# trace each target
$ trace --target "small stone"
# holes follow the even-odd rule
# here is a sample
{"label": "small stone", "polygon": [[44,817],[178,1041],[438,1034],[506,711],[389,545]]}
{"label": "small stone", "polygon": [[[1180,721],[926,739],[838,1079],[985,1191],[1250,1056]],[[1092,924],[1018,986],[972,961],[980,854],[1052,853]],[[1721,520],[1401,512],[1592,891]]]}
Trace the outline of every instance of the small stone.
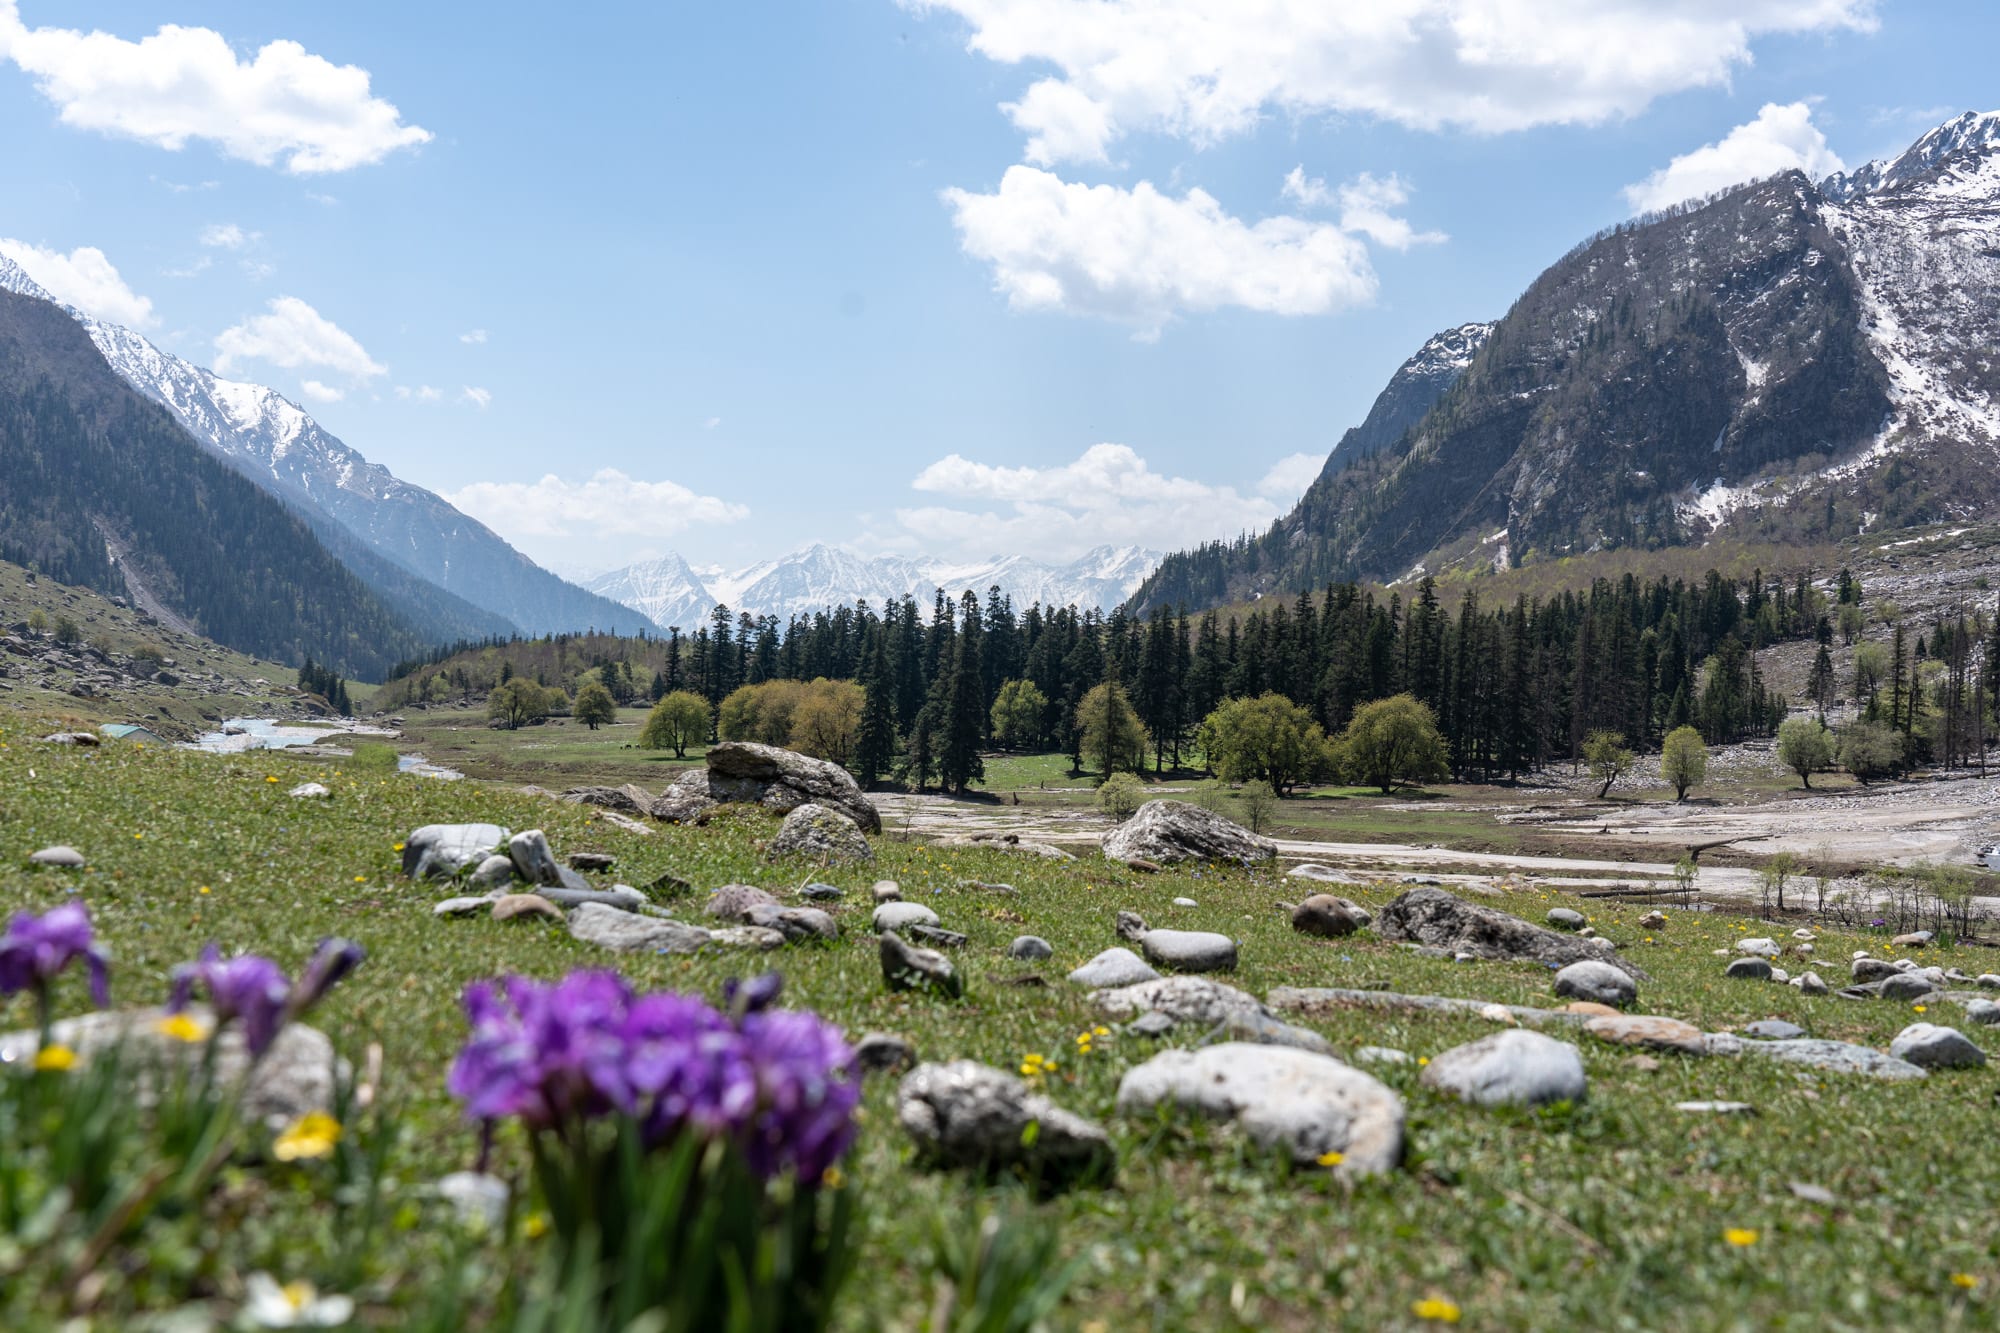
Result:
{"label": "small stone", "polygon": [[1480,1106],[1536,1106],[1565,1101],[1578,1104],[1587,1098],[1587,1082],[1578,1049],[1537,1032],[1517,1028],[1499,1032],[1444,1052],[1432,1060],[1419,1079],[1424,1086]]}
{"label": "small stone", "polygon": [[298,785],[288,791],[288,796],[294,799],[325,799],[331,796],[330,790],[323,784],[316,782],[306,782]]}
{"label": "small stone", "polygon": [[1934,940],[1934,933],[1926,929],[1895,936],[1891,942],[1891,947],[1899,950],[1921,948],[1928,946]]}
{"label": "small stone", "polygon": [[935,926],[913,924],[903,932],[911,939],[926,946],[943,949],[956,949],[964,947],[969,941],[969,937],[962,933]]}
{"label": "small stone", "polygon": [[1979,975],[1975,980],[1975,985],[1982,989],[2000,989],[2000,974],[1987,973]]}
{"label": "small stone", "polygon": [[1367,914],[1349,899],[1329,894],[1316,894],[1307,898],[1292,910],[1291,927],[1299,933],[1325,938],[1339,938],[1353,934],[1366,923]]}
{"label": "small stone", "polygon": [[505,921],[523,918],[536,918],[559,922],[565,919],[562,911],[553,903],[539,894],[526,893],[505,895],[493,901],[491,916],[496,921]]}
{"label": "small stone", "polygon": [[1133,856],[1122,861],[1128,868],[1136,872],[1148,874],[1162,873],[1165,869],[1164,865],[1150,859]]}
{"label": "small stone", "polygon": [[1399,1049],[1376,1046],[1363,1046],[1354,1051],[1352,1058],[1355,1063],[1394,1065],[1404,1065],[1413,1063],[1412,1057],[1406,1052]]}
{"label": "small stone", "polygon": [[432,1188],[436,1196],[451,1206],[461,1223],[491,1229],[502,1225],[506,1216],[509,1188],[505,1182],[491,1175],[460,1170],[440,1178]]}
{"label": "small stone", "polygon": [[1156,929],[1147,931],[1139,941],[1146,958],[1155,965],[1182,972],[1199,973],[1234,970],[1237,964],[1237,947],[1234,940],[1218,933]]}
{"label": "small stone", "polygon": [[484,896],[461,896],[446,899],[436,903],[432,909],[434,916],[441,918],[458,917],[476,914],[490,909],[494,900]]}
{"label": "small stone", "polygon": [[1756,1108],[1749,1103],[1730,1101],[1689,1101],[1676,1103],[1675,1110],[1687,1113],[1710,1114],[1732,1116],[1757,1114]]}
{"label": "small stone", "polygon": [[1613,1044],[1656,1051],[1669,1051],[1698,1056],[1707,1054],[1706,1040],[1700,1029],[1683,1021],[1661,1016],[1621,1014],[1589,1018],[1584,1025],[1585,1034]]}
{"label": "small stone", "polygon": [[836,886],[823,883],[808,883],[799,890],[800,897],[808,901],[838,901],[844,897],[844,890]]}
{"label": "small stone", "polygon": [[1568,908],[1557,907],[1549,910],[1544,918],[1548,924],[1556,928],[1571,931],[1579,931],[1586,925],[1587,919],[1582,913]]}
{"label": "small stone", "polygon": [[55,845],[35,852],[28,858],[31,863],[39,866],[55,868],[83,868],[86,864],[85,858],[75,848],[65,845]]}
{"label": "small stone", "polygon": [[963,995],[963,982],[948,958],[937,951],[908,944],[893,931],[885,931],[879,937],[880,964],[887,987],[892,991],[924,991],[956,1000]]}
{"label": "small stone", "polygon": [[1199,905],[1195,900],[1185,897],[1177,897],[1172,900],[1172,905],[1176,907],[1187,908],[1193,908]]}
{"label": "small stone", "polygon": [[1771,981],[1772,971],[1771,965],[1761,957],[1742,957],[1731,962],[1726,969],[1726,975],[1731,978],[1755,980],[1766,982]]}
{"label": "small stone", "polygon": [[749,885],[727,884],[717,889],[704,906],[704,913],[712,919],[730,921],[743,921],[755,908],[775,908],[780,906],[779,899],[766,891]]}
{"label": "small stone", "polygon": [[1954,1028],[1926,1023],[1914,1023],[1903,1029],[1891,1043],[1889,1055],[1926,1069],[1969,1068],[1983,1066],[1987,1060],[1982,1050]]}
{"label": "small stone", "polygon": [[898,1035],[879,1032],[868,1032],[854,1046],[855,1064],[864,1074],[887,1073],[913,1067],[916,1062],[915,1048],[909,1040]]}
{"label": "small stone", "polygon": [[940,1165],[984,1171],[1020,1169],[1046,1185],[1064,1185],[1097,1180],[1109,1182],[1117,1163],[1109,1137],[1100,1126],[1059,1106],[1011,1074],[969,1060],[919,1066],[903,1078],[897,1093],[897,1120],[925,1156]]}
{"label": "small stone", "polygon": [[1586,925],[1576,932],[1580,938],[1587,940],[1595,940],[1600,937],[1594,927]]}
{"label": "small stone", "polygon": [[1648,913],[1640,918],[1637,923],[1639,928],[1647,930],[1662,930],[1668,925],[1668,919],[1664,914],[1656,910]]}
{"label": "small stone", "polygon": [[891,880],[883,880],[875,882],[871,891],[873,899],[877,904],[882,903],[901,900],[902,896],[898,882]]}
{"label": "small stone", "polygon": [[1768,959],[1778,957],[1782,951],[1776,941],[1765,937],[1751,937],[1736,941],[1736,953]]}
{"label": "small stone", "polygon": [[1888,977],[1897,975],[1900,970],[1890,961],[1864,957],[1853,960],[1851,967],[1851,975],[1854,982],[1865,983],[1882,980]]}
{"label": "small stone", "polygon": [[1836,1196],[1829,1190],[1820,1185],[1793,1181],[1788,1184],[1789,1191],[1797,1198],[1805,1202],[1821,1206],[1833,1206],[1837,1201]]}
{"label": "small stone", "polygon": [[723,927],[709,932],[710,941],[719,947],[761,952],[767,952],[784,947],[788,941],[784,933],[778,929],[749,925]]}
{"label": "small stone", "polygon": [[1800,928],[1792,932],[1792,938],[1799,941],[1808,942],[1814,941],[1817,937],[1814,932],[1806,928]]}
{"label": "small stone", "polygon": [[481,861],[468,879],[468,886],[489,892],[501,891],[512,885],[514,878],[514,865],[509,857],[495,854]]}
{"label": "small stone", "polygon": [[1007,948],[1007,957],[1024,961],[1043,961],[1053,956],[1053,947],[1046,940],[1036,936],[1026,935],[1015,938]]}
{"label": "small stone", "polygon": [[1789,984],[1799,989],[1804,995],[1824,995],[1829,993],[1831,988],[1817,973],[1810,971],[1792,979]]}
{"label": "small stone", "polygon": [[742,918],[743,925],[780,931],[790,943],[813,941],[833,942],[839,938],[839,926],[828,913],[813,908],[766,905],[752,908]]}
{"label": "small stone", "polygon": [[582,851],[569,853],[566,859],[570,867],[581,872],[594,873],[607,871],[615,865],[617,859],[610,854]]}
{"label": "small stone", "polygon": [[1159,979],[1160,973],[1127,948],[1115,947],[1100,953],[1067,975],[1070,982],[1093,989],[1116,988]]}
{"label": "small stone", "polygon": [[929,907],[919,903],[901,902],[889,902],[875,908],[871,920],[872,927],[876,932],[889,931],[903,931],[914,925],[936,926],[941,924],[937,913]]}
{"label": "small stone", "polygon": [[585,903],[574,908],[569,914],[569,932],[577,940],[617,952],[696,953],[710,942],[709,931],[682,923],[641,915],[602,903]]}
{"label": "small stone", "polygon": [[1567,965],[1555,974],[1554,992],[1557,996],[1577,999],[1615,1006],[1630,1003],[1637,999],[1637,984],[1626,972],[1608,963],[1586,960]]}
{"label": "small stone", "polygon": [[1154,1039],[1163,1038],[1171,1034],[1180,1024],[1172,1014],[1157,1010],[1148,1010],[1128,1024],[1122,1029],[1130,1035]]}
{"label": "small stone", "polygon": [[1782,984],[1789,983],[1790,975],[1786,969],[1773,967],[1770,979],[1773,983]]}
{"label": "small stone", "polygon": [[1965,1004],[1965,1016],[1970,1023],[1981,1025],[2000,1025],[2000,1004],[1984,999],[1972,999]]}
{"label": "small stone", "polygon": [[1654,1057],[1643,1054],[1636,1054],[1626,1058],[1624,1064],[1629,1068],[1637,1072],[1648,1073],[1656,1072],[1663,1067],[1661,1061]]}
{"label": "small stone", "polygon": [[1927,977],[1913,973],[1903,973],[1889,977],[1880,983],[1880,994],[1883,999],[1914,1001],[1926,999],[1938,989]]}
{"label": "small stone", "polygon": [[1765,1040],[1789,1040],[1802,1038],[1808,1035],[1805,1029],[1795,1024],[1783,1020],[1773,1019],[1753,1021],[1741,1030],[1744,1036]]}

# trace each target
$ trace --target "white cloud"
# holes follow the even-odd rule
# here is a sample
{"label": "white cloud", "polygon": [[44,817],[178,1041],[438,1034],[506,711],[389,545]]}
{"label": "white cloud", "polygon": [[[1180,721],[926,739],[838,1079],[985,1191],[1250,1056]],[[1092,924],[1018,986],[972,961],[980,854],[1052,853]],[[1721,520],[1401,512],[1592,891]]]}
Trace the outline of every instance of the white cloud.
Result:
{"label": "white cloud", "polygon": [[274,275],[277,270],[275,265],[267,261],[245,258],[238,262],[242,272],[254,282],[262,282]]}
{"label": "white cloud", "polygon": [[1829,147],[1822,131],[1811,121],[1812,105],[1803,101],[1783,105],[1766,103],[1753,121],[1735,128],[1718,141],[1673,158],[1669,165],[1654,172],[1646,180],[1624,188],[1626,199],[1636,213],[1660,209],[1732,186],[1793,169],[1803,170],[1813,181],[1846,169],[1843,162]]}
{"label": "white cloud", "polygon": [[1293,117],[1357,113],[1428,131],[1451,127],[1498,133],[1549,124],[1593,124],[1638,113],[1659,96],[1691,88],[1723,85],[1752,59],[1752,42],[1766,35],[1873,29],[1876,0],[1372,0],[1362,4],[1323,0],[899,0],[910,11],[955,13],[970,25],[969,49],[1003,64],[1056,67],[1002,108],[1028,138],[1026,153],[1031,162],[1106,161],[1114,141],[1135,131],[1167,134],[1203,146],[1249,131],[1271,110]]}
{"label": "white cloud", "polygon": [[428,385],[412,387],[399,385],[394,388],[394,395],[398,400],[424,402],[436,402],[441,400],[442,394],[440,390]]}
{"label": "white cloud", "polygon": [[750,516],[747,506],[698,493],[674,481],[641,481],[615,469],[602,469],[584,481],[574,483],[550,473],[532,483],[476,482],[444,497],[531,554],[574,564],[596,561],[612,568],[660,553],[665,539],[692,527],[735,523]]}
{"label": "white cloud", "polygon": [[269,301],[266,314],[254,316],[225,330],[214,340],[218,352],[214,369],[225,375],[242,360],[256,359],[289,369],[311,366],[332,370],[361,381],[386,373],[386,368],[370,358],[358,340],[321,315],[305,301],[285,295]]}
{"label": "white cloud", "polygon": [[157,323],[151,300],[133,291],[101,250],[85,245],[66,253],[9,238],[0,238],[0,255],[14,262],[57,300],[110,323],[136,328],[147,328]]}
{"label": "white cloud", "polygon": [[1135,325],[1142,337],[1154,337],[1176,313],[1232,306],[1285,315],[1320,314],[1372,300],[1377,287],[1365,246],[1335,226],[1280,215],[1250,225],[1228,214],[1212,196],[1197,188],[1176,200],[1143,181],[1133,188],[1070,183],[1039,169],[1017,164],[1006,171],[996,194],[944,191],[966,253],[993,266],[995,286],[1017,310],[1059,310],[1105,317]]}
{"label": "white cloud", "polygon": [[1385,247],[1404,251],[1414,244],[1440,244],[1449,238],[1440,231],[1417,232],[1408,221],[1391,213],[1408,202],[1410,189],[1396,173],[1381,179],[1365,171],[1336,189],[1329,188],[1323,179],[1306,177],[1302,166],[1296,166],[1283,180],[1281,194],[1306,209],[1330,210],[1338,206],[1341,230],[1362,235]]}
{"label": "white cloud", "polygon": [[180,267],[163,270],[163,275],[171,278],[180,279],[192,278],[212,267],[213,259],[206,255],[200,255],[188,263]]}
{"label": "white cloud", "polygon": [[204,228],[197,238],[202,247],[240,250],[254,243],[261,238],[261,233],[246,230],[234,223],[222,224],[212,224]]}
{"label": "white cloud", "polygon": [[462,388],[461,401],[469,403],[483,411],[489,407],[493,396],[490,390],[480,387],[466,386]]}
{"label": "white cloud", "polygon": [[305,397],[315,402],[324,403],[340,402],[346,395],[343,390],[312,379],[307,379],[301,382],[301,391]]}
{"label": "white cloud", "polygon": [[966,503],[899,508],[896,516],[918,547],[952,556],[981,557],[998,550],[1026,551],[1049,559],[1072,559],[1097,544],[1141,544],[1158,548],[1176,548],[1243,530],[1262,530],[1282,512],[1271,497],[1242,495],[1236,489],[1156,472],[1131,446],[1102,442],[1087,449],[1075,461],[1051,467],[1006,467],[974,462],[955,453],[926,467],[912,482],[913,489]]}
{"label": "white cloud", "polygon": [[472,345],[484,344],[488,342],[488,331],[480,327],[459,335],[459,342]]}
{"label": "white cloud", "polygon": [[1295,453],[1280,460],[1271,467],[1257,485],[1258,492],[1270,498],[1288,502],[1301,496],[1322,471],[1327,461],[1325,454]]}
{"label": "white cloud", "polygon": [[289,40],[271,41],[245,62],[221,34],[209,29],[167,25],[137,43],[100,31],[26,27],[15,0],[0,0],[0,54],[31,76],[67,126],[135,139],[177,152],[193,139],[211,140],[227,156],[300,174],[339,171],[378,162],[396,149],[429,142],[430,131],[404,123],[396,106],[371,94],[369,72],[355,66],[338,66]]}
{"label": "white cloud", "polygon": [[723,419],[719,416],[711,416],[704,419],[702,423],[703,430],[713,430],[719,428],[723,423]]}

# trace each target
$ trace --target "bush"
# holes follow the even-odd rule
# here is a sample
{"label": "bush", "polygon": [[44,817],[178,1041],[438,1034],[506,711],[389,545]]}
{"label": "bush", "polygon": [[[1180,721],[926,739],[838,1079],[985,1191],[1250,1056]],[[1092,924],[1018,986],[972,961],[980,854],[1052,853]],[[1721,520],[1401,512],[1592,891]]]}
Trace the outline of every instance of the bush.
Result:
{"label": "bush", "polygon": [[1662,761],[1662,775],[1664,780],[1675,788],[1677,801],[1684,800],[1689,789],[1705,781],[1708,753],[1699,731],[1691,726],[1683,726],[1669,733],[1663,742]]}
{"label": "bush", "polygon": [[1278,801],[1278,794],[1270,784],[1260,779],[1253,779],[1243,784],[1240,795],[1246,825],[1254,832],[1261,833],[1268,824]]}
{"label": "bush", "polygon": [[1900,770],[1904,761],[1904,738],[1896,730],[1881,723],[1863,720],[1852,723],[1843,730],[1839,745],[1839,758],[1842,765],[1860,782],[1865,785],[1875,778],[1892,776]]}
{"label": "bush", "polygon": [[393,745],[379,742],[356,744],[346,763],[348,767],[372,771],[393,772],[399,768],[400,754]]}
{"label": "bush", "polygon": [[1121,823],[1130,818],[1146,800],[1144,786],[1138,778],[1131,773],[1119,772],[1108,777],[1098,789],[1098,801],[1102,809],[1116,821]]}
{"label": "bush", "polygon": [[1834,756],[1834,741],[1826,726],[1815,718],[1793,718],[1781,723],[1778,734],[1778,757],[1786,767],[1799,774],[1805,787],[1810,789],[1810,774],[1824,770],[1832,764]]}

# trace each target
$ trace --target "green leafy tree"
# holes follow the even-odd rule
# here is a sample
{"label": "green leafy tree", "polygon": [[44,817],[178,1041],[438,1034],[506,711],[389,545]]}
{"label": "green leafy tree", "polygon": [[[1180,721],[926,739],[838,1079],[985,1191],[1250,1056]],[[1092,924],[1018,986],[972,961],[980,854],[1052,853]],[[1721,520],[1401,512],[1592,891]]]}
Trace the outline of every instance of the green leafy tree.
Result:
{"label": "green leafy tree", "polygon": [[1251,779],[1243,784],[1239,796],[1245,823],[1253,832],[1261,833],[1268,824],[1279,800],[1278,793],[1269,782],[1259,779]]}
{"label": "green leafy tree", "polygon": [[1800,775],[1804,786],[1810,790],[1810,777],[1813,772],[1822,771],[1831,766],[1835,756],[1835,747],[1832,735],[1824,725],[1815,718],[1793,718],[1781,723],[1778,732],[1778,755],[1781,763]]}
{"label": "green leafy tree", "polygon": [[1449,754],[1430,707],[1407,693],[1374,701],[1358,709],[1340,737],[1336,751],[1337,766],[1346,779],[1378,787],[1386,796],[1400,784],[1442,780],[1450,776]]}
{"label": "green leafy tree", "polygon": [[1298,785],[1323,778],[1332,768],[1332,749],[1322,729],[1307,710],[1279,693],[1267,692],[1253,699],[1234,699],[1215,709],[1201,725],[1199,736],[1210,765],[1228,782],[1264,781],[1282,795]]}
{"label": "green leafy tree", "polygon": [[1081,752],[1093,759],[1106,777],[1118,771],[1140,771],[1150,748],[1150,738],[1121,686],[1107,681],[1094,687],[1078,702],[1077,714],[1081,736]]}
{"label": "green leafy tree", "polygon": [[847,764],[854,751],[865,701],[865,690],[854,682],[817,678],[804,688],[791,717],[791,745],[802,753],[843,765]]}
{"label": "green leafy tree", "polygon": [[651,749],[672,749],[676,758],[685,758],[688,746],[706,737],[710,721],[709,705],[701,695],[687,690],[676,690],[665,694],[652,708],[639,740],[640,747]]}
{"label": "green leafy tree", "polygon": [[1863,719],[1850,724],[1843,730],[1838,747],[1839,760],[1844,768],[1864,785],[1877,778],[1892,776],[1902,768],[1905,753],[1903,736],[1893,728],[1880,723]]}
{"label": "green leafy tree", "polygon": [[1691,726],[1682,726],[1669,733],[1663,742],[1662,761],[1662,775],[1664,780],[1675,789],[1677,801],[1685,800],[1688,791],[1705,780],[1709,754],[1698,730]]}
{"label": "green leafy tree", "polygon": [[1133,773],[1119,772],[1112,775],[1098,788],[1098,800],[1101,808],[1112,818],[1121,823],[1130,818],[1145,801],[1144,785]]}
{"label": "green leafy tree", "polygon": [[487,716],[510,730],[548,718],[551,710],[549,692],[532,680],[515,676],[496,686],[489,696]]}
{"label": "green leafy tree", "polygon": [[1633,768],[1634,754],[1625,744],[1623,734],[1607,729],[1597,729],[1589,733],[1584,742],[1582,750],[1584,760],[1592,775],[1600,781],[1599,799],[1604,798],[1612,785]]}
{"label": "green leafy tree", "polygon": [[1027,750],[1040,739],[1043,721],[1048,707],[1048,697],[1031,680],[1008,680],[1002,684],[992,709],[991,718],[994,738],[1009,750]]}
{"label": "green leafy tree", "polygon": [[573,716],[594,732],[599,726],[615,723],[617,705],[609,689],[601,681],[591,680],[585,682],[578,690],[573,706]]}

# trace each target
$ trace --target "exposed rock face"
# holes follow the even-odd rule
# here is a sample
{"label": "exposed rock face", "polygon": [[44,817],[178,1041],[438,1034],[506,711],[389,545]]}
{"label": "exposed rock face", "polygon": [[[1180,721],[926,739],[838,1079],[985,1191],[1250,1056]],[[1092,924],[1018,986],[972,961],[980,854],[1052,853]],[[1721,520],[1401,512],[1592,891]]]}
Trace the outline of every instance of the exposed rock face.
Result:
{"label": "exposed rock face", "polygon": [[1601,960],[1635,977],[1644,976],[1637,968],[1608,957],[1603,949],[1584,940],[1540,927],[1490,907],[1470,903],[1438,888],[1419,887],[1404,892],[1382,909],[1375,923],[1376,933],[1386,941],[1414,943],[1483,959],[1536,961],[1559,967],[1586,960]]}
{"label": "exposed rock face", "polygon": [[1020,1078],[973,1061],[920,1065],[904,1078],[898,1090],[897,1120],[926,1156],[943,1165],[978,1170],[1022,1170],[1048,1185],[1111,1179],[1117,1165],[1114,1151],[1103,1128],[1030,1090]]}
{"label": "exposed rock face", "polygon": [[1276,844],[1211,811],[1192,803],[1157,799],[1144,805],[1129,819],[1104,838],[1105,857],[1119,861],[1139,859],[1165,864],[1193,861],[1257,863],[1272,861],[1277,855]]}
{"label": "exposed rock face", "polygon": [[653,806],[655,817],[686,823],[701,822],[716,804],[734,802],[755,803],[782,815],[809,803],[839,810],[864,833],[881,833],[880,814],[845,768],[777,747],[745,742],[723,742],[708,750],[706,771],[695,770],[677,779]]}
{"label": "exposed rock face", "polygon": [[1163,1106],[1210,1119],[1235,1121],[1255,1143],[1287,1154],[1300,1165],[1315,1165],[1338,1153],[1331,1165],[1343,1177],[1355,1178],[1393,1170],[1401,1161],[1405,1110],[1399,1097],[1378,1080],[1329,1056],[1285,1048],[1227,1043],[1194,1051],[1166,1050],[1127,1072],[1120,1083],[1116,1106],[1123,1117],[1147,1117]]}
{"label": "exposed rock face", "polygon": [[455,876],[467,865],[478,865],[497,852],[509,837],[509,830],[493,824],[475,823],[448,825],[427,825],[414,830],[406,838],[402,856],[402,872],[413,878],[433,877],[444,878]]}
{"label": "exposed rock face", "polygon": [[767,849],[767,858],[774,860],[789,856],[805,856],[823,864],[857,864],[872,861],[875,856],[865,836],[852,818],[838,808],[808,802],[789,811]]}

